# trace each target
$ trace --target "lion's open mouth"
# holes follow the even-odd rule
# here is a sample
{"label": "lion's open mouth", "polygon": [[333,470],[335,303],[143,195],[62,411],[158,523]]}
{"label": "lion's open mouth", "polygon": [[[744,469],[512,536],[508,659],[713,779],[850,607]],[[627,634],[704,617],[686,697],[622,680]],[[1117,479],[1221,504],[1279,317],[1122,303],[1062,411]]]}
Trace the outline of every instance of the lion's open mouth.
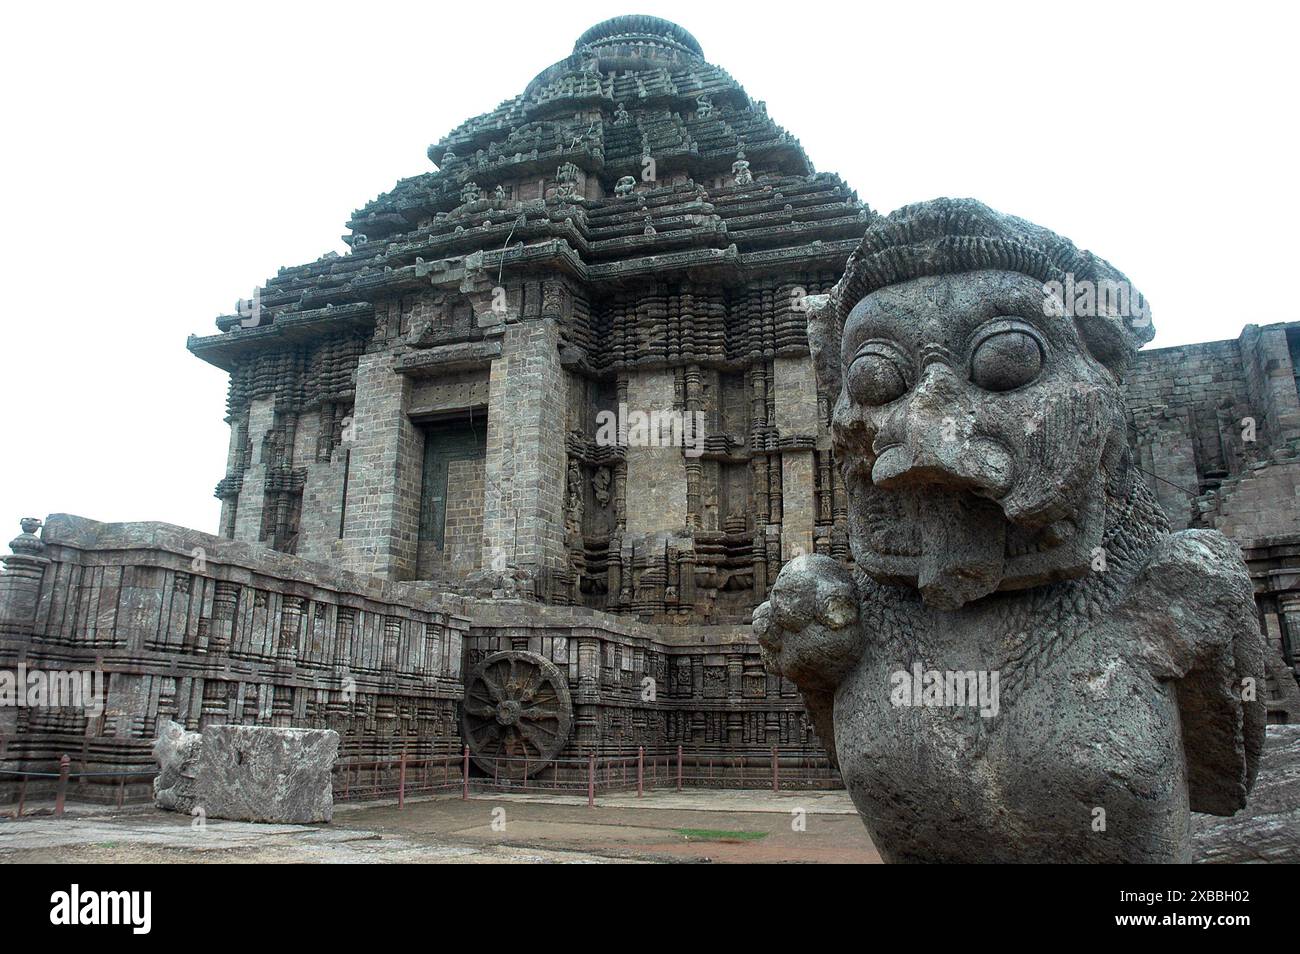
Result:
{"label": "lion's open mouth", "polygon": [[917,586],[927,604],[943,609],[953,609],[993,592],[1002,582],[1005,558],[1007,523],[998,505],[963,491],[941,491],[933,489],[919,507],[919,539],[921,550],[917,570]]}

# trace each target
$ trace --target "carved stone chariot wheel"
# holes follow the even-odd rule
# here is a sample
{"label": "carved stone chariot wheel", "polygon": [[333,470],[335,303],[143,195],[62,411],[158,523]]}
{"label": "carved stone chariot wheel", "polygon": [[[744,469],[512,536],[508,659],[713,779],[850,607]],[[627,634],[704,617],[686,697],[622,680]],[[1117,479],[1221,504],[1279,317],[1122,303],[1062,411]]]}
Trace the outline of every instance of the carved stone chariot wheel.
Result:
{"label": "carved stone chariot wheel", "polygon": [[540,655],[528,651],[508,650],[489,655],[474,668],[466,681],[462,720],[463,733],[475,763],[485,772],[498,778],[522,779],[543,769],[562,749],[569,735],[572,723],[572,706],[565,676],[557,666]]}

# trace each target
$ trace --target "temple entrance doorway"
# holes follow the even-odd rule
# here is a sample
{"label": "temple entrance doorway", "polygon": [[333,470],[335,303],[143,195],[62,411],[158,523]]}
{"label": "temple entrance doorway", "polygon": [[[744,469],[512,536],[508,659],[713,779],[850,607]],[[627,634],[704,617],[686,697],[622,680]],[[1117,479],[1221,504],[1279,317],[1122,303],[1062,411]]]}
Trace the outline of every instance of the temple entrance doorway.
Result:
{"label": "temple entrance doorway", "polygon": [[487,417],[481,413],[419,425],[424,437],[424,445],[417,558],[417,579],[435,579],[465,576],[479,568],[482,539]]}

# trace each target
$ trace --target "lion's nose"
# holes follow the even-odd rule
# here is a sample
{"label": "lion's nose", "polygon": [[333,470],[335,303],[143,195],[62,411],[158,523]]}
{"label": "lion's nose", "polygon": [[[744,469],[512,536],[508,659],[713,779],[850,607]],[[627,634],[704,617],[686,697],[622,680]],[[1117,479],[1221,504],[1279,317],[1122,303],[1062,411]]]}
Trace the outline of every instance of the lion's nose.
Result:
{"label": "lion's nose", "polygon": [[872,469],[872,483],[885,489],[911,484],[929,484],[974,491],[981,496],[997,499],[1010,489],[1013,469],[1012,455],[1000,442],[975,434],[976,416],[953,369],[945,363],[936,361],[929,365],[908,399],[894,428],[884,429],[877,437],[877,457]]}

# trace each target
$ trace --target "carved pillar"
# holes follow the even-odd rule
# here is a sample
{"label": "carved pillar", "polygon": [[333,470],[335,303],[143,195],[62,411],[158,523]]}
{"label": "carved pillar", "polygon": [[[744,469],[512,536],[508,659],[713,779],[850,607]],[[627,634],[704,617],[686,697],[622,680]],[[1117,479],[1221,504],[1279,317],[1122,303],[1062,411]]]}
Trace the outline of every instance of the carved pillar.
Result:
{"label": "carved pillar", "polygon": [[832,486],[832,517],[835,525],[842,525],[846,523],[848,510],[847,497],[839,464],[832,451],[830,471]]}
{"label": "carved pillar", "polygon": [[766,424],[770,427],[779,427],[776,414],[776,389],[777,382],[776,377],[776,367],[774,362],[769,362],[766,367],[765,382],[765,416]]}
{"label": "carved pillar", "polygon": [[622,599],[621,595],[623,583],[622,560],[621,552],[622,548],[622,540],[620,535],[616,533],[611,536],[608,546],[606,562],[607,584],[607,601],[610,609],[621,605]]}
{"label": "carved pillar", "polygon": [[780,713],[773,710],[768,710],[764,715],[764,726],[765,742],[770,745],[779,745],[786,741],[782,738]]}
{"label": "carved pillar", "polygon": [[435,623],[427,623],[425,629],[425,648],[424,670],[427,675],[437,677],[442,675],[442,649],[445,636],[443,627]]}
{"label": "carved pillar", "polygon": [[352,644],[355,627],[357,611],[353,607],[339,606],[337,610],[335,648],[335,668],[340,672],[348,672],[352,665]]}
{"label": "carved pillar", "polygon": [[727,695],[729,700],[739,700],[743,694],[743,671],[744,657],[740,654],[729,654],[726,661],[727,673]]}
{"label": "carved pillar", "polygon": [[770,521],[768,459],[765,453],[755,452],[751,460],[752,472],[752,482],[754,501],[754,511],[756,522],[760,526]]}
{"label": "carved pillar", "polygon": [[749,369],[751,409],[750,417],[751,427],[751,447],[756,448],[762,446],[761,433],[767,424],[767,377],[766,368],[762,365],[755,365]]}
{"label": "carved pillar", "polygon": [[761,601],[768,588],[768,577],[766,559],[766,528],[761,522],[754,532],[752,539],[752,562],[754,577],[754,591],[757,601]]}
{"label": "carved pillar", "polygon": [[626,530],[626,497],[627,467],[625,459],[620,459],[614,464],[613,472],[615,519],[615,531],[619,536]]}
{"label": "carved pillar", "polygon": [[781,524],[783,511],[782,488],[782,455],[778,452],[769,456],[767,464],[768,482],[768,519],[771,524]]}
{"label": "carved pillar", "polygon": [[834,452],[830,451],[831,460],[830,475],[832,486],[832,556],[846,563],[851,559],[851,551],[848,541],[848,511],[847,498],[839,462],[835,459]]}
{"label": "carved pillar", "polygon": [[702,504],[701,500],[702,464],[698,451],[704,438],[703,430],[695,425],[702,410],[702,391],[699,365],[691,365],[685,369],[683,376],[685,415],[683,431],[686,479],[687,513],[688,525],[698,530],[702,525]]}
{"label": "carved pillar", "polygon": [[285,594],[281,599],[281,610],[276,655],[277,665],[292,666],[297,662],[300,636],[305,602],[303,597]]}
{"label": "carved pillar", "polygon": [[23,518],[20,522],[22,533],[10,542],[11,555],[0,558],[5,568],[0,575],[0,632],[13,632],[22,635],[30,634],[34,628],[44,571],[51,561],[42,554],[46,547],[34,533],[42,525],[38,518]]}
{"label": "carved pillar", "polygon": [[678,552],[676,548],[665,545],[664,562],[665,585],[664,596],[665,607],[676,606],[679,601],[679,571]]}
{"label": "carved pillar", "polygon": [[816,523],[821,524],[827,524],[832,522],[832,494],[831,457],[829,449],[816,452],[817,464],[817,506]]}
{"label": "carved pillar", "polygon": [[576,745],[582,752],[597,751],[600,745],[599,730],[599,713],[601,666],[599,638],[584,636],[577,639],[578,649],[579,677],[576,691],[573,695],[575,710]]}
{"label": "carved pillar", "polygon": [[743,715],[738,712],[732,712],[727,715],[726,727],[727,736],[726,740],[728,745],[735,746],[739,746],[744,744],[744,730]]}
{"label": "carved pillar", "polygon": [[240,586],[230,581],[218,580],[214,585],[213,613],[209,636],[208,649],[210,653],[223,654],[231,651],[235,618],[240,591]]}
{"label": "carved pillar", "polygon": [[631,544],[624,557],[624,551],[620,550],[619,558],[621,563],[621,583],[619,593],[619,604],[625,608],[629,606],[633,599],[635,580],[635,544]]}
{"label": "carved pillar", "polygon": [[767,577],[769,586],[774,583],[782,565],[781,552],[781,540],[780,525],[771,524],[767,527],[766,538],[766,555]]}
{"label": "carved pillar", "polygon": [[691,528],[698,529],[702,528],[702,503],[701,499],[702,471],[702,463],[698,456],[685,455],[685,464],[687,509],[688,524]]}
{"label": "carved pillar", "polygon": [[1277,593],[1277,602],[1281,626],[1279,652],[1293,671],[1300,660],[1296,657],[1300,656],[1300,589]]}
{"label": "carved pillar", "polygon": [[695,553],[693,549],[687,549],[679,553],[678,561],[679,571],[679,604],[686,607],[694,607],[696,595],[695,576]]}
{"label": "carved pillar", "polygon": [[626,410],[629,384],[627,374],[619,373],[616,385],[616,411],[618,423],[617,440],[620,456],[614,468],[615,531],[621,536],[626,527],[627,508],[626,504],[627,472],[626,450],[628,437],[627,432]]}
{"label": "carved pillar", "polygon": [[398,668],[398,654],[401,630],[401,618],[396,616],[385,616],[382,656],[382,667],[384,672],[396,672]]}

